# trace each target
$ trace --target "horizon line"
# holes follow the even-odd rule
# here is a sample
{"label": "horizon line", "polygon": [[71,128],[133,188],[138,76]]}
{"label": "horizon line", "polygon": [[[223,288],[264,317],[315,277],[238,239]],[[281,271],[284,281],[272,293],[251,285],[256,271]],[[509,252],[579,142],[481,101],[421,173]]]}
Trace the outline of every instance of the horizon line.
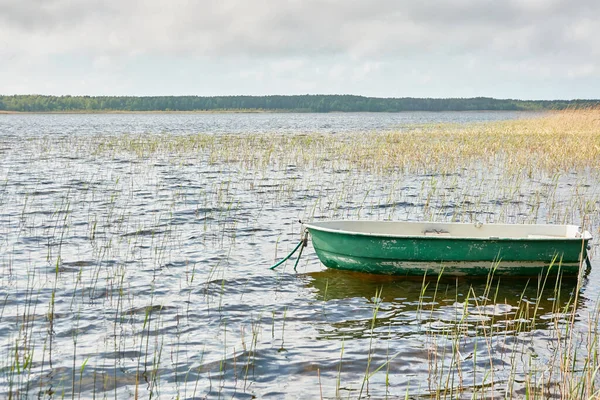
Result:
{"label": "horizon line", "polygon": [[505,98],[486,96],[456,97],[417,97],[413,96],[393,97],[370,96],[357,94],[331,94],[317,93],[295,94],[264,94],[260,95],[252,94],[236,94],[214,95],[184,94],[157,94],[149,95],[127,94],[114,95],[100,94],[43,94],[39,93],[17,94],[0,94],[0,97],[34,96],[47,97],[118,97],[141,98],[174,97],[193,97],[208,98],[231,97],[248,97],[252,98],[269,97],[301,97],[305,96],[314,97],[354,97],[372,99],[394,100],[395,99],[419,99],[442,100],[452,100],[461,99],[465,100],[476,99],[487,99],[504,101],[541,102],[566,101],[596,101],[600,102],[600,98],[564,98],[542,99]]}

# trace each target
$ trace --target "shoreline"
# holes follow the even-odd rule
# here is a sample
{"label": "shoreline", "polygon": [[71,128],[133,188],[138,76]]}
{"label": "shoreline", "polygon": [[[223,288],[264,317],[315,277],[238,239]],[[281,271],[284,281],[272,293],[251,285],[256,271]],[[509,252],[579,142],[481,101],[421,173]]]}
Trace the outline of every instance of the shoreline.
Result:
{"label": "shoreline", "polygon": [[118,110],[83,110],[61,111],[22,111],[0,110],[0,114],[8,115],[21,114],[214,114],[219,113],[242,114],[278,113],[284,113],[301,112],[299,111],[287,111],[265,110],[205,110],[183,111],[168,111],[164,110],[142,111]]}
{"label": "shoreline", "polygon": [[79,114],[83,115],[88,114],[265,114],[269,113],[282,114],[378,114],[396,114],[422,112],[427,113],[462,113],[466,112],[477,113],[500,112],[529,113],[539,113],[550,112],[554,110],[497,110],[493,109],[487,110],[446,110],[442,111],[420,110],[392,111],[340,111],[322,112],[295,110],[229,110],[226,109],[222,110],[198,110],[188,111],[164,110],[142,111],[118,110],[84,110],[62,111],[14,111],[0,110],[0,115],[20,115],[43,114]]}

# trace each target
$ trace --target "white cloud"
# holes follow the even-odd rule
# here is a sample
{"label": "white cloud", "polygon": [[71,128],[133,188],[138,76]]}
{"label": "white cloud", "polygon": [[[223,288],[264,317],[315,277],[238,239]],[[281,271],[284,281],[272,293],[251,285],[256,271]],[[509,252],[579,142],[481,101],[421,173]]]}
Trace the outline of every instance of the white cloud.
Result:
{"label": "white cloud", "polygon": [[570,78],[577,78],[594,76],[599,77],[600,75],[597,65],[592,64],[588,63],[589,64],[584,64],[579,66],[568,69],[567,74]]}
{"label": "white cloud", "polygon": [[[595,15],[600,15],[600,2],[593,0],[511,0],[505,3],[486,0],[440,0],[433,3],[408,0],[216,0],[85,0],[0,0],[0,74],[4,75],[13,70],[37,74],[45,67],[51,80],[61,78],[48,65],[58,59],[88,58],[92,73],[108,74],[112,70],[116,81],[128,66],[143,68],[141,60],[160,59],[175,69],[180,62],[214,75],[213,80],[234,76],[245,79],[264,80],[271,76],[281,80],[281,90],[285,90],[285,80],[293,87],[316,87],[318,92],[340,89],[338,80],[346,80],[344,92],[352,92],[355,81],[372,82],[372,87],[384,86],[383,80],[398,79],[394,70],[422,70],[432,62],[446,67],[424,75],[423,84],[459,75],[466,69],[471,77],[479,73],[479,81],[493,87],[493,80],[507,73],[514,79],[526,80],[535,75],[558,79],[599,77],[600,49],[595,44],[600,31]],[[31,88],[31,81],[8,82],[0,77],[0,87]],[[87,77],[86,84],[93,91],[94,79]],[[200,78],[190,75],[181,75],[200,82]],[[222,71],[224,64],[230,72],[226,76]],[[28,64],[25,70],[14,66]],[[36,60],[39,70],[30,61]]]}

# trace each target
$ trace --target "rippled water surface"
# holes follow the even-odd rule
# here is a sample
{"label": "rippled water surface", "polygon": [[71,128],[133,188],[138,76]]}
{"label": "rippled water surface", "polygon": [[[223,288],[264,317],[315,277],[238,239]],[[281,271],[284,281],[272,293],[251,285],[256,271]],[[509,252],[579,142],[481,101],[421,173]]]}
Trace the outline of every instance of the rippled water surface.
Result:
{"label": "rippled water surface", "polygon": [[[595,259],[582,279],[535,279],[487,282],[483,279],[410,280],[325,270],[309,245],[294,273],[294,259],[273,271],[268,267],[287,254],[300,239],[300,220],[339,218],[572,223],[585,226],[598,237],[599,191],[596,174],[586,171],[528,176],[507,190],[497,173],[466,169],[453,175],[378,173],[334,167],[327,160],[312,168],[274,162],[260,168],[212,159],[206,152],[145,154],[87,151],[104,138],[133,133],[149,138],[165,134],[337,134],[401,130],[413,124],[468,123],[525,117],[529,114],[480,112],[472,113],[338,114],[126,114],[104,115],[0,115],[0,397],[165,398],[336,398],[427,396],[446,398],[524,396],[531,387],[541,387],[549,397],[562,395],[553,387],[560,376],[553,368],[568,351],[588,352],[586,335],[595,328],[600,266]],[[575,333],[564,328],[574,320]],[[575,373],[585,367],[573,362]]]}
{"label": "rippled water surface", "polygon": [[262,132],[269,133],[304,133],[321,132],[332,133],[364,131],[389,131],[415,124],[480,122],[529,117],[537,114],[511,111],[485,112],[435,112],[385,113],[339,113],[317,114],[303,113],[299,114],[281,113],[235,113],[223,114],[215,113],[199,114],[195,113],[151,114],[57,114],[3,115],[0,124],[3,135],[12,134],[19,136],[35,136],[44,134],[63,135],[75,135],[105,133],[160,133],[164,132],[181,134],[202,132],[220,134],[238,134]]}

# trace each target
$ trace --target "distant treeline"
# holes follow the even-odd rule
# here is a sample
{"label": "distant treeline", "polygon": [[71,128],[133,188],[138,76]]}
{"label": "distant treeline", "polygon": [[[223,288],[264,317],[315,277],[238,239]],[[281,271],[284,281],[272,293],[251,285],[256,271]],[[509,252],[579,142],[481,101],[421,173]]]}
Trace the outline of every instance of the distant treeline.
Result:
{"label": "distant treeline", "polygon": [[468,98],[380,98],[349,95],[235,96],[146,96],[142,97],[126,96],[55,96],[33,95],[0,96],[0,111],[31,112],[91,112],[114,111],[138,112],[151,111],[216,111],[233,110],[248,111],[257,110],[291,112],[386,112],[419,111],[518,110],[544,110],[600,106],[600,100],[527,100],[497,99],[484,97]]}

